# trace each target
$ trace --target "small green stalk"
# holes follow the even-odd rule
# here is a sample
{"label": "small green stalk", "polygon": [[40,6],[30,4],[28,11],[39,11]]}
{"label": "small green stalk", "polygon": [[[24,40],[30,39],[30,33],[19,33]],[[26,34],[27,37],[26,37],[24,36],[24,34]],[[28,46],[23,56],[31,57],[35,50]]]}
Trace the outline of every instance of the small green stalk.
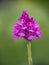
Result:
{"label": "small green stalk", "polygon": [[32,64],[32,60],[31,49],[31,44],[29,40],[27,44],[28,54],[28,59],[29,65],[34,65]]}

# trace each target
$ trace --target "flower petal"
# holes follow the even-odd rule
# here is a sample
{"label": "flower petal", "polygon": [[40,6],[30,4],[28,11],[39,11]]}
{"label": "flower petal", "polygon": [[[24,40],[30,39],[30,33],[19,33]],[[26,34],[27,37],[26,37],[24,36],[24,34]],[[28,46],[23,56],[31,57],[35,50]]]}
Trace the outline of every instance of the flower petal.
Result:
{"label": "flower petal", "polygon": [[33,32],[35,31],[30,29],[29,32]]}
{"label": "flower petal", "polygon": [[40,26],[40,25],[36,23],[34,26],[35,28],[39,28]]}
{"label": "flower petal", "polygon": [[18,33],[18,35],[23,37],[24,36],[26,35],[22,32],[23,33]]}
{"label": "flower petal", "polygon": [[35,36],[30,36],[29,35],[28,40],[34,40],[35,38]]}
{"label": "flower petal", "polygon": [[42,39],[41,35],[38,35],[39,40],[43,40]]}
{"label": "flower petal", "polygon": [[13,38],[14,40],[18,40],[19,36],[14,35]]}

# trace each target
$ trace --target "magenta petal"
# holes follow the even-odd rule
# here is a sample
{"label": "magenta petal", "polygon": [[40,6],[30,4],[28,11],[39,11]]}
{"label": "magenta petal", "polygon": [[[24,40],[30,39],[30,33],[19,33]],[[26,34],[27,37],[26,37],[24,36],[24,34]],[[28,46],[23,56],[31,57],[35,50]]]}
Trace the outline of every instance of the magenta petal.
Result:
{"label": "magenta petal", "polygon": [[30,36],[29,35],[28,40],[34,40],[35,38],[35,36]]}
{"label": "magenta petal", "polygon": [[35,31],[30,29],[30,30],[28,31],[33,32]]}
{"label": "magenta petal", "polygon": [[39,27],[36,32],[37,35],[41,35],[42,33],[42,32]]}
{"label": "magenta petal", "polygon": [[15,22],[14,28],[20,27],[20,24],[16,23]]}
{"label": "magenta petal", "polygon": [[38,35],[39,40],[43,40],[42,39],[41,35]]}
{"label": "magenta petal", "polygon": [[41,26],[39,24],[34,24],[36,25],[33,27],[38,28]]}
{"label": "magenta petal", "polygon": [[20,31],[16,29],[16,31],[15,29],[13,33],[17,34],[19,32]]}
{"label": "magenta petal", "polygon": [[41,34],[40,31],[37,31],[36,34],[39,35]]}
{"label": "magenta petal", "polygon": [[21,23],[24,23],[26,21],[24,19],[20,19]]}
{"label": "magenta petal", "polygon": [[22,16],[26,17],[27,19],[29,16],[26,11],[23,11]]}
{"label": "magenta petal", "polygon": [[28,27],[22,27],[22,29],[26,29]]}
{"label": "magenta petal", "polygon": [[26,35],[23,33],[18,33],[18,35],[23,37],[24,36]]}
{"label": "magenta petal", "polygon": [[14,35],[13,38],[14,40],[18,40],[20,38],[18,36]]}

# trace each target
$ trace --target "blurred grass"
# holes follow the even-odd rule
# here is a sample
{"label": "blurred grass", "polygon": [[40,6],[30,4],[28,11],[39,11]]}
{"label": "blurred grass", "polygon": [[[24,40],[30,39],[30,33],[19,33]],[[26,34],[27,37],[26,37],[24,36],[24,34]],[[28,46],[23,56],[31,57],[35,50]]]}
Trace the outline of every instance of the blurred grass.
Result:
{"label": "blurred grass", "polygon": [[[49,21],[48,23],[49,19],[49,14],[48,7],[47,6],[49,5],[46,3],[49,3],[49,2],[45,2],[43,4],[42,0],[41,2],[35,1],[27,1],[21,0],[23,1],[20,1],[16,2],[18,1],[13,1],[3,2],[4,4],[3,6],[1,3],[0,8],[0,65],[28,65],[27,53],[26,42],[24,39],[20,39],[16,41],[13,40],[12,36],[13,26],[15,22],[18,22],[18,18],[19,18],[23,10],[25,10],[31,15],[29,16],[33,16],[37,21],[38,22],[40,23],[41,28],[43,32],[42,37],[43,38],[42,41],[39,41],[37,38],[36,40],[31,42],[32,44],[32,56],[34,64],[35,65],[37,65],[39,63],[39,65],[40,65],[40,63],[45,63],[46,65],[49,64]],[[46,5],[44,4],[47,4],[47,5]]]}

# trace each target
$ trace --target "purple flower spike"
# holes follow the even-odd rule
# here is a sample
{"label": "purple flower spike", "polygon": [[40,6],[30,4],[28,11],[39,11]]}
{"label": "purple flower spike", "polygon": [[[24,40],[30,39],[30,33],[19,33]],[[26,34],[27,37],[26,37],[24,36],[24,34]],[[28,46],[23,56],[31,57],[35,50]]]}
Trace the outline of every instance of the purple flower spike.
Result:
{"label": "purple flower spike", "polygon": [[29,17],[29,15],[25,12],[27,11],[23,11],[22,16],[17,20],[19,20],[21,24],[17,24],[17,22],[14,26],[13,35],[15,40],[16,39],[20,37],[21,37],[29,41],[36,39],[37,36],[39,40],[40,39],[41,41],[42,37],[41,36],[42,32],[40,28],[40,26],[33,17]]}

